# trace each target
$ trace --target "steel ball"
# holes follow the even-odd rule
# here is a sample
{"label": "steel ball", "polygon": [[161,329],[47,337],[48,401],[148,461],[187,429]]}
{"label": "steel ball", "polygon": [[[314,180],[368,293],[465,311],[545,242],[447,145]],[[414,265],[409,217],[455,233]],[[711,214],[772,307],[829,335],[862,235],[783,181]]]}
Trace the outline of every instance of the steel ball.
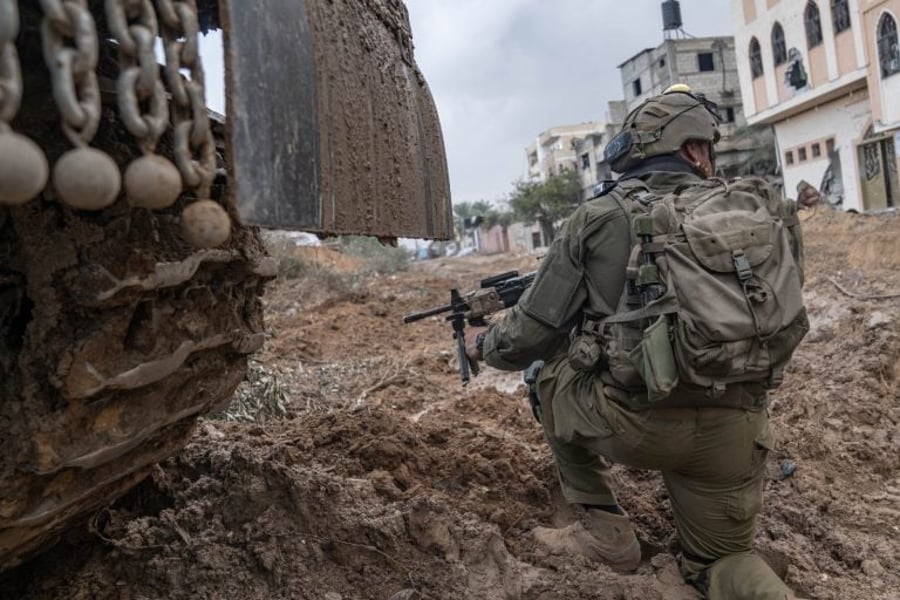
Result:
{"label": "steel ball", "polygon": [[185,239],[194,246],[200,248],[210,248],[219,246],[229,239],[231,231],[231,220],[226,211],[217,203],[211,200],[199,200],[186,207],[182,214],[182,232]]}
{"label": "steel ball", "polygon": [[179,171],[171,161],[159,155],[147,155],[133,161],[125,171],[124,184],[127,199],[132,206],[150,209],[164,209],[175,203],[182,190],[182,180]]}
{"label": "steel ball", "polygon": [[113,204],[117,198],[121,187],[121,176],[117,164],[110,156],[99,150],[87,147],[70,150],[58,160],[54,168],[53,178],[54,186],[64,203],[75,209],[95,211],[103,209]]}
{"label": "steel ball", "polygon": [[38,195],[45,187],[48,179],[49,169],[47,160],[41,148],[29,138],[13,132],[0,133],[0,204],[8,206],[20,206]]}

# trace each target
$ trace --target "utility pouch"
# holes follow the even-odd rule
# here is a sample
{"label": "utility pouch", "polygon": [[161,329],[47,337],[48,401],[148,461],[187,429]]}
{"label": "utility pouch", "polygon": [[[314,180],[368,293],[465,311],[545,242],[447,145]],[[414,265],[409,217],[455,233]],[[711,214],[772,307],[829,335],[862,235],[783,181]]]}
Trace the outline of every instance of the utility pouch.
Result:
{"label": "utility pouch", "polygon": [[524,382],[528,387],[528,397],[533,416],[538,423],[542,423],[542,408],[537,390],[537,380],[541,370],[546,362],[539,360],[533,362],[525,371],[523,376]]}
{"label": "utility pouch", "polygon": [[569,361],[572,368],[578,371],[593,371],[599,366],[601,357],[601,346],[596,336],[592,335],[577,335],[572,341],[569,347],[568,354]]}
{"label": "utility pouch", "polygon": [[670,337],[668,319],[666,315],[659,315],[651,325],[644,329],[640,344],[629,353],[629,358],[642,377],[648,393],[648,401],[654,403],[667,397],[678,383],[678,371]]}

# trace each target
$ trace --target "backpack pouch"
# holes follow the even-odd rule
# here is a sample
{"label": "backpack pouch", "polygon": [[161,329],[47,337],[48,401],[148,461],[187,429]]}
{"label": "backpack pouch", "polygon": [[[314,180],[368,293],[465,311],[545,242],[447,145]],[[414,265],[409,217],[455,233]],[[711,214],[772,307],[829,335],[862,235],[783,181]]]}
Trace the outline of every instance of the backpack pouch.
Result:
{"label": "backpack pouch", "polygon": [[659,315],[654,322],[644,330],[640,344],[629,353],[629,357],[632,363],[641,376],[647,389],[648,401],[652,403],[666,398],[677,385],[679,380],[678,372],[669,332],[669,321],[666,315]]}

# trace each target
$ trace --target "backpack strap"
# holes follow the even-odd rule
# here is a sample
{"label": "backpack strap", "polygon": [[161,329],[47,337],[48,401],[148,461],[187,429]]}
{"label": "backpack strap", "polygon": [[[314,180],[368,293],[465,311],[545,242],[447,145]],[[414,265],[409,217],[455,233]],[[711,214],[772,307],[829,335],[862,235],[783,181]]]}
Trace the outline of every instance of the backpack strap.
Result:
{"label": "backpack strap", "polygon": [[[638,203],[648,211],[653,204],[661,200],[660,196],[652,192],[648,186],[641,179],[628,179],[624,191],[620,185],[609,194],[622,210],[630,224],[629,230],[632,247],[646,253],[660,252],[664,244],[645,241],[639,238],[653,236],[653,223],[649,214],[636,214],[632,207],[627,204],[629,201]],[[601,331],[606,324],[631,322],[676,312],[678,307],[677,298],[672,294],[667,294],[638,309],[629,311],[623,310],[625,302],[620,302],[619,311],[599,321],[597,328]],[[664,284],[655,265],[642,265],[636,266],[631,264],[635,256],[633,251],[628,267],[636,270],[634,279],[640,285]],[[628,293],[623,293],[623,301]]]}

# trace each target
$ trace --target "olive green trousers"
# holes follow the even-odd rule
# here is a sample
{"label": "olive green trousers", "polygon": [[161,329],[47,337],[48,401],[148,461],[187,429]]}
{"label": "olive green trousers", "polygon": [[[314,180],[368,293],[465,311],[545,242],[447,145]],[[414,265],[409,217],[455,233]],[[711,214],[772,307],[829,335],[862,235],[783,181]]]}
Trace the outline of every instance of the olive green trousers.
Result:
{"label": "olive green trousers", "polygon": [[684,576],[712,600],[784,600],[794,595],[761,558],[751,552],[757,515],[761,507],[766,458],[774,442],[766,410],[752,411],[729,408],[664,408],[633,412],[605,396],[602,383],[595,374],[572,369],[565,355],[546,363],[537,382],[542,411],[542,424],[556,461],[563,493],[568,503],[609,505],[617,503],[608,461],[661,472],[672,503],[679,541],[685,555],[681,566]]}

